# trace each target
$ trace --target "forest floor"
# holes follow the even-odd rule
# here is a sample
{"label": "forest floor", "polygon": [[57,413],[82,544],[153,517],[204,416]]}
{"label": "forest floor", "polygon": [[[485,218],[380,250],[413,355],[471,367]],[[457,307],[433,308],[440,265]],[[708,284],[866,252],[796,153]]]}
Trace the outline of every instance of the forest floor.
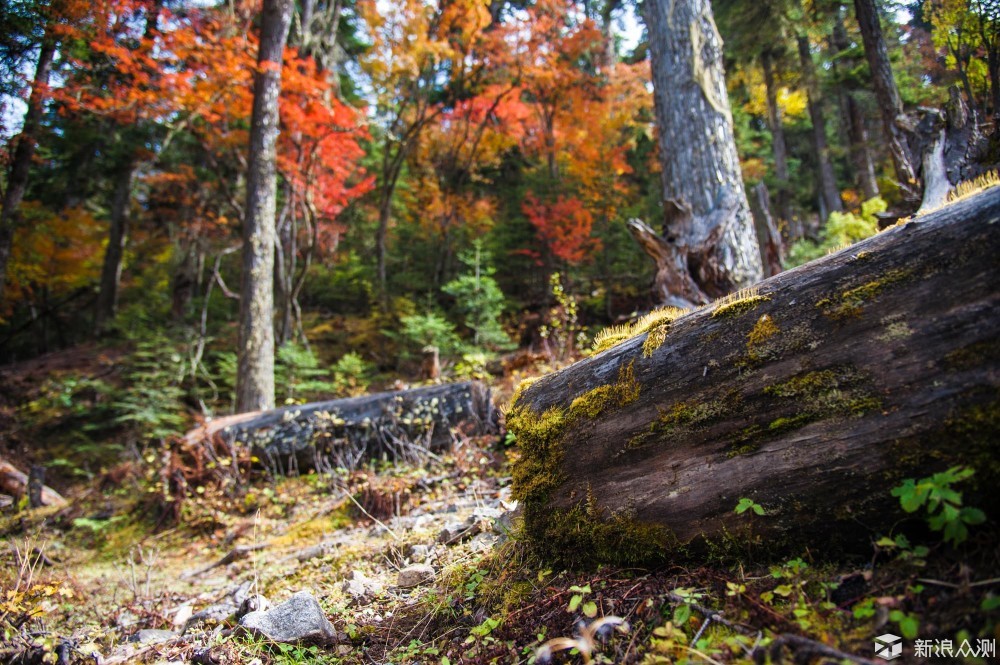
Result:
{"label": "forest floor", "polygon": [[[747,543],[745,551],[712,553],[657,570],[602,568],[575,570],[538,559],[518,533],[507,468],[516,452],[496,437],[457,440],[451,452],[417,467],[374,461],[360,470],[279,478],[253,473],[240,493],[228,495],[209,484],[198,486],[179,504],[164,497],[161,481],[166,455],[163,449],[131,447],[89,467],[79,458],[68,459],[59,487],[70,501],[67,507],[31,509],[19,504],[0,512],[0,662],[197,663],[586,663],[777,662],[792,653],[796,662],[876,662],[874,637],[889,633],[904,637],[904,662],[991,662],[981,651],[998,638],[1000,556],[994,534],[975,533],[958,549],[926,536],[918,543],[895,533],[873,543],[870,555],[850,561],[824,561],[821,551],[774,556],[764,543]],[[336,643],[319,646],[273,643],[241,633],[234,620],[244,599],[260,593],[276,605],[302,589],[314,596],[337,633]],[[89,366],[93,374],[114,363],[115,354],[90,348],[40,360],[6,375],[7,385],[31,395],[51,373]],[[915,653],[916,639],[950,640],[954,650],[969,645],[960,658],[921,658]],[[7,442],[28,445],[30,431],[7,426]],[[13,406],[0,404],[8,423],[15,423]],[[67,448],[72,438],[56,437],[55,449]]]}

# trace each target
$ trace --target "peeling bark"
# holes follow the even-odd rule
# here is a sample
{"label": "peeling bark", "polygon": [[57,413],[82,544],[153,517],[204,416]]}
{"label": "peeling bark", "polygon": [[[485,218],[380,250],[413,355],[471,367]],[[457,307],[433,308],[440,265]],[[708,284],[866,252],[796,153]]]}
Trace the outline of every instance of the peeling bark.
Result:
{"label": "peeling bark", "polygon": [[[664,200],[663,250],[674,255],[670,262],[679,271],[687,271],[698,288],[670,294],[681,299],[699,303],[705,293],[714,298],[761,279],[762,269],[736,151],[722,61],[722,41],[717,30],[708,0],[649,0],[644,7],[651,51],[655,109],[659,132],[659,153],[663,171]],[[669,284],[681,287],[689,281],[678,272],[678,279]]]}

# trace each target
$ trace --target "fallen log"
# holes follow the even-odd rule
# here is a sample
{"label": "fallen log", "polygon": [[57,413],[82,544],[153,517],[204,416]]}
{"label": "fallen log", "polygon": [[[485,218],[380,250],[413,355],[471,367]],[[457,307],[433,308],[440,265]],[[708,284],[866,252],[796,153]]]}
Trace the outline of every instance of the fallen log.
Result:
{"label": "fallen log", "polygon": [[184,437],[188,446],[211,444],[229,449],[236,445],[245,445],[268,466],[278,472],[309,468],[327,469],[340,467],[354,469],[363,459],[382,458],[416,461],[449,448],[457,433],[472,436],[495,432],[497,419],[489,388],[477,382],[462,382],[292,406],[219,418],[189,432]]}
{"label": "fallen log", "polygon": [[[20,497],[27,494],[31,485],[29,475],[25,473],[4,459],[0,458],[0,490],[14,497]],[[37,506],[63,506],[67,503],[66,499],[53,489],[38,482],[37,489]]]}
{"label": "fallen log", "polygon": [[[826,257],[768,279],[752,290],[675,318],[646,318],[645,332],[521,389],[507,412],[507,427],[515,436],[521,455],[512,468],[514,497],[522,501],[526,535],[551,557],[632,563],[662,560],[680,547],[690,552],[749,538],[776,548],[807,545],[819,551],[870,549],[870,537],[887,531],[904,516],[890,490],[906,477],[923,477],[956,464],[976,469],[965,501],[997,516],[998,504],[983,493],[1000,481],[1000,263],[1000,188],[995,188],[914,219]],[[763,507],[766,515],[736,514],[733,510],[744,497]]]}

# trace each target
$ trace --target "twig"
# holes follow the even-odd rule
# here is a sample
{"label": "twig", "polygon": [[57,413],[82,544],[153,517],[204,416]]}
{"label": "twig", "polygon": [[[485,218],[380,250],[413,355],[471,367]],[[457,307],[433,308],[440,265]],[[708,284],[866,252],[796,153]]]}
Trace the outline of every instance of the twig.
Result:
{"label": "twig", "polygon": [[755,649],[752,655],[755,662],[759,665],[763,663],[768,659],[780,665],[783,661],[782,648],[787,646],[796,653],[795,662],[806,662],[800,659],[804,656],[819,656],[836,659],[841,661],[845,660],[862,665],[875,665],[875,661],[859,656],[847,653],[822,643],[802,636],[791,634],[782,634],[774,639],[768,647]]}
{"label": "twig", "polygon": [[954,589],[971,588],[983,586],[988,586],[1000,583],[1000,578],[994,578],[975,582],[971,582],[967,584],[961,584],[926,578],[918,578],[917,581],[923,583],[936,585]]}
{"label": "twig", "polygon": [[348,498],[369,518],[375,522],[387,531],[391,535],[394,540],[399,541],[400,539],[398,535],[384,523],[369,513],[349,492],[345,491],[344,494]]}

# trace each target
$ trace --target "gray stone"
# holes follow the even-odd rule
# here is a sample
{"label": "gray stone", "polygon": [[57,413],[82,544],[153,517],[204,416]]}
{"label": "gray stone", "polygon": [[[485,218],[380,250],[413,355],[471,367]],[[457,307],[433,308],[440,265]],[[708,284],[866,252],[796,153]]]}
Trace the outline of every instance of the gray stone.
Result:
{"label": "gray stone", "polygon": [[177,633],[168,630],[152,629],[142,629],[127,639],[128,642],[140,644],[156,644],[165,642],[177,637]]}
{"label": "gray stone", "polygon": [[185,631],[190,627],[202,624],[219,624],[227,622],[239,609],[238,605],[228,602],[224,602],[211,605],[193,614],[187,621],[185,625]]}
{"label": "gray stone", "polygon": [[269,610],[250,612],[240,619],[240,627],[252,634],[275,642],[290,643],[304,643],[331,644],[336,642],[337,634],[316,600],[308,591],[300,591],[283,603]]}
{"label": "gray stone", "polygon": [[437,542],[441,544],[454,544],[469,538],[477,534],[481,530],[480,523],[473,518],[470,518],[463,522],[452,522],[447,524],[438,535]]}
{"label": "gray stone", "polygon": [[413,561],[421,563],[426,562],[430,555],[431,554],[432,546],[421,544],[416,544],[411,546],[410,551],[410,555]]}
{"label": "gray stone", "polygon": [[342,585],[342,590],[356,601],[363,601],[379,593],[383,590],[383,585],[376,580],[368,577],[360,571],[354,570],[352,574],[351,578],[344,581]]}
{"label": "gray stone", "polygon": [[414,587],[432,579],[435,574],[434,568],[427,564],[414,564],[400,570],[398,574],[397,585],[404,588]]}

